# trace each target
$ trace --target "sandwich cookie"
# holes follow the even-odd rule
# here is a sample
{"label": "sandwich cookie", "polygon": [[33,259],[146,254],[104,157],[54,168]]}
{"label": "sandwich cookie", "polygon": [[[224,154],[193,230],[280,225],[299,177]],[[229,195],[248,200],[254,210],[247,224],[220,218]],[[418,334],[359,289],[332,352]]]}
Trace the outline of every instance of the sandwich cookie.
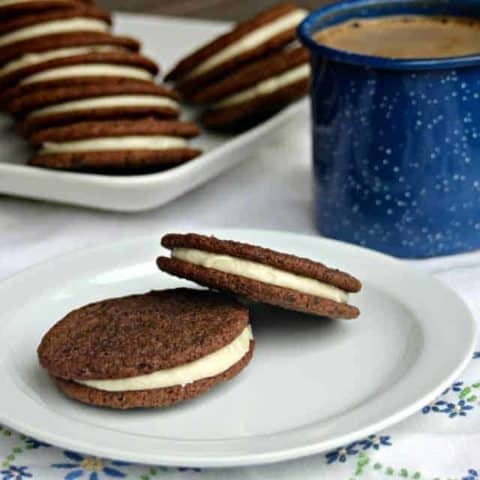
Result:
{"label": "sandwich cookie", "polygon": [[249,320],[248,310],[229,297],[207,291],[183,289],[173,289],[100,301],[72,311],[45,334],[38,348],[38,355],[41,366],[47,370],[59,389],[69,397],[91,405],[118,409],[164,407],[194,398],[220,383],[233,378],[249,363],[255,347]]}
{"label": "sandwich cookie", "polygon": [[71,32],[48,35],[32,40],[28,40],[17,42],[13,45],[5,48],[0,48],[0,66],[18,59],[29,54],[39,54],[55,50],[77,47],[81,46],[108,45],[114,46],[135,52],[140,50],[140,43],[136,40],[127,36],[115,36],[108,32]]}
{"label": "sandwich cookie", "polygon": [[76,123],[70,126],[46,129],[34,134],[29,140],[40,148],[29,164],[34,166],[65,170],[84,171],[103,173],[141,173],[157,171],[183,163],[199,155],[201,151],[189,146],[188,139],[199,135],[199,129],[195,124],[175,121],[161,121],[150,118],[149,119]]}
{"label": "sandwich cookie", "polygon": [[78,0],[0,0],[0,17],[4,19],[10,18],[15,16],[26,15],[37,13],[43,13],[46,11],[56,9],[54,10],[71,9],[83,4],[93,2]]}
{"label": "sandwich cookie", "polygon": [[129,77],[144,80],[153,80],[159,69],[155,62],[141,54],[130,52],[112,45],[96,45],[98,46],[76,47],[56,50],[39,54],[29,54],[0,68],[0,90],[18,83],[25,85],[52,80],[67,79],[78,75],[89,76],[118,76],[122,74]]}
{"label": "sandwich cookie", "polygon": [[37,42],[41,43],[59,35],[74,33],[110,33],[111,18],[109,12],[93,7],[79,7],[73,10],[61,11],[55,11],[34,15],[27,15],[5,21],[0,24],[0,58],[3,62],[14,58],[22,50],[24,54],[29,52],[28,46],[33,45]]}
{"label": "sandwich cookie", "polygon": [[[29,75],[55,66],[55,60],[86,55],[94,53],[111,52],[134,52],[139,50],[139,43],[133,39],[125,37],[114,36],[110,34],[92,34],[88,35],[68,34],[62,37],[66,42],[52,43],[48,41],[46,47],[33,52],[22,54],[0,66],[0,82],[4,85],[10,84]],[[21,93],[17,91],[17,95]]]}
{"label": "sandwich cookie", "polygon": [[202,116],[202,121],[205,126],[212,128],[228,128],[238,125],[255,123],[306,94],[309,88],[310,69],[308,52],[303,47],[297,47],[276,54],[267,59],[258,61],[243,67],[228,77],[217,82],[198,92],[194,98],[197,103],[211,103],[208,109]]}
{"label": "sandwich cookie", "polygon": [[79,77],[67,78],[56,80],[34,83],[23,85],[18,84],[14,87],[7,89],[2,93],[0,93],[0,107],[7,111],[7,106],[17,99],[23,98],[29,95],[37,94],[59,88],[77,87],[81,88],[86,87],[109,85],[114,85],[119,88],[124,85],[130,85],[134,84],[143,85],[154,85],[152,79],[133,79],[125,77],[93,76],[81,76]]}
{"label": "sandwich cookie", "polygon": [[173,275],[193,281],[201,285],[242,296],[251,301],[264,303],[281,307],[285,309],[338,319],[342,318],[349,319],[356,318],[360,313],[358,308],[348,304],[349,293],[358,292],[361,288],[361,282],[349,274],[326,266],[318,262],[256,246],[238,242],[221,240],[216,238],[195,234],[169,234],[162,238],[162,245],[171,251],[171,257],[158,257],[157,264],[160,269]]}
{"label": "sandwich cookie", "polygon": [[92,85],[51,89],[44,92],[32,93],[13,101],[9,105],[10,111],[18,116],[19,122],[23,116],[23,120],[19,125],[19,131],[26,136],[42,128],[61,125],[65,125],[86,120],[114,120],[138,118],[151,116],[161,119],[169,119],[178,118],[180,111],[180,106],[178,102],[178,94],[174,91],[162,86],[138,82],[130,82],[119,85]]}
{"label": "sandwich cookie", "polygon": [[292,4],[281,4],[261,13],[249,20],[239,24],[231,31],[217,38],[179,62],[166,76],[166,80],[175,82],[179,90],[187,98],[192,97],[204,84],[213,79],[226,75],[239,66],[249,61],[263,57],[270,52],[280,48],[295,39],[297,25],[307,16],[307,11],[299,8]]}

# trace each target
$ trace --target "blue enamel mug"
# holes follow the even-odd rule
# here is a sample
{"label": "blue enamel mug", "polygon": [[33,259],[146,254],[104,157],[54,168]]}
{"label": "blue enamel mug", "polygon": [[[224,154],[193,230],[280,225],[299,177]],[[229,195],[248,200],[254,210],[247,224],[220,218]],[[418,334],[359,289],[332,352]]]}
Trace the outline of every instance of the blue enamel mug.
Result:
{"label": "blue enamel mug", "polygon": [[299,39],[310,50],[312,75],[311,96],[315,214],[316,225],[322,235],[373,248],[396,256],[421,258],[469,251],[480,248],[480,55],[438,59],[390,59],[349,53],[319,45],[312,36],[323,28],[352,19],[400,14],[455,15],[480,18],[480,1],[464,0],[350,0],[324,7],[310,14],[299,27]]}

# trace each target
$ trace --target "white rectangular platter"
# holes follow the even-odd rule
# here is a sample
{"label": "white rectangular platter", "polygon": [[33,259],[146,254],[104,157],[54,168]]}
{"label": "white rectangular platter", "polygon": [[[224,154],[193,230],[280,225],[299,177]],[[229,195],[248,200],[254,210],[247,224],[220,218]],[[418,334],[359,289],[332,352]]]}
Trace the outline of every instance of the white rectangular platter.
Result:
{"label": "white rectangular platter", "polygon": [[[205,151],[200,157],[184,165],[162,172],[147,175],[115,176],[65,172],[29,167],[26,163],[31,153],[27,144],[16,136],[12,124],[8,118],[0,116],[0,193],[17,196],[71,204],[107,210],[128,212],[151,209],[166,203],[203,183],[251,155],[258,143],[264,141],[267,134],[291,117],[297,111],[306,107],[304,99],[288,107],[258,126],[238,135],[221,135],[205,132],[192,143]],[[168,17],[116,14],[115,19],[115,31],[135,37],[142,41],[145,53],[158,60],[164,72],[177,60],[203,43],[228,28],[228,24],[222,23],[180,19]],[[191,118],[194,113],[185,109],[184,119]]]}

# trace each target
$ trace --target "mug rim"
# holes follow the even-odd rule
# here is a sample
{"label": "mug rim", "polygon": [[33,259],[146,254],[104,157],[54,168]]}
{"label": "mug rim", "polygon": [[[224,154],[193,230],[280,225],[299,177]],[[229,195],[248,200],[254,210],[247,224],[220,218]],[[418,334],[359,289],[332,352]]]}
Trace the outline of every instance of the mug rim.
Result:
{"label": "mug rim", "polygon": [[314,27],[319,18],[333,13],[354,11],[362,7],[373,6],[383,4],[393,4],[418,3],[417,0],[406,1],[402,0],[342,0],[333,4],[322,7],[311,12],[300,24],[297,29],[297,34],[302,44],[310,50],[322,55],[334,61],[381,69],[400,70],[428,70],[462,68],[480,65],[480,54],[441,58],[403,59],[398,59],[367,55],[345,51],[322,45],[313,39],[313,34],[319,30]]}

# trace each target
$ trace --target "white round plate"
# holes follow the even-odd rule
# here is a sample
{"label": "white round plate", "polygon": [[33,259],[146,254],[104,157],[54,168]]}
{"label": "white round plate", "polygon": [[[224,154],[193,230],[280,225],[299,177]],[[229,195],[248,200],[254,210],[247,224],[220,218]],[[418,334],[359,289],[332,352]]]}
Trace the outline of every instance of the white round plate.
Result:
{"label": "white round plate", "polygon": [[[335,321],[305,316],[264,307],[253,308],[252,320],[257,346],[253,361],[242,374],[201,397],[173,408],[156,410],[116,411],[91,407],[68,399],[58,392],[37,362],[36,348],[45,331],[69,311],[86,303],[110,297],[190,284],[158,272],[154,259],[163,252],[157,236],[117,243],[68,255],[37,266],[3,283],[0,287],[0,303],[2,307],[0,367],[2,374],[0,402],[0,422],[31,436],[62,447],[104,457],[151,464],[198,467],[239,466],[281,461],[329,450],[385,428],[411,415],[433,399],[458,376],[470,358],[474,348],[475,324],[469,310],[453,292],[436,280],[392,258],[361,248],[325,239],[275,232],[239,230],[207,232],[222,238],[233,238],[312,258],[345,270],[359,277],[365,283],[362,292],[350,298],[363,312],[355,321]],[[456,333],[452,339],[452,322]]]}

